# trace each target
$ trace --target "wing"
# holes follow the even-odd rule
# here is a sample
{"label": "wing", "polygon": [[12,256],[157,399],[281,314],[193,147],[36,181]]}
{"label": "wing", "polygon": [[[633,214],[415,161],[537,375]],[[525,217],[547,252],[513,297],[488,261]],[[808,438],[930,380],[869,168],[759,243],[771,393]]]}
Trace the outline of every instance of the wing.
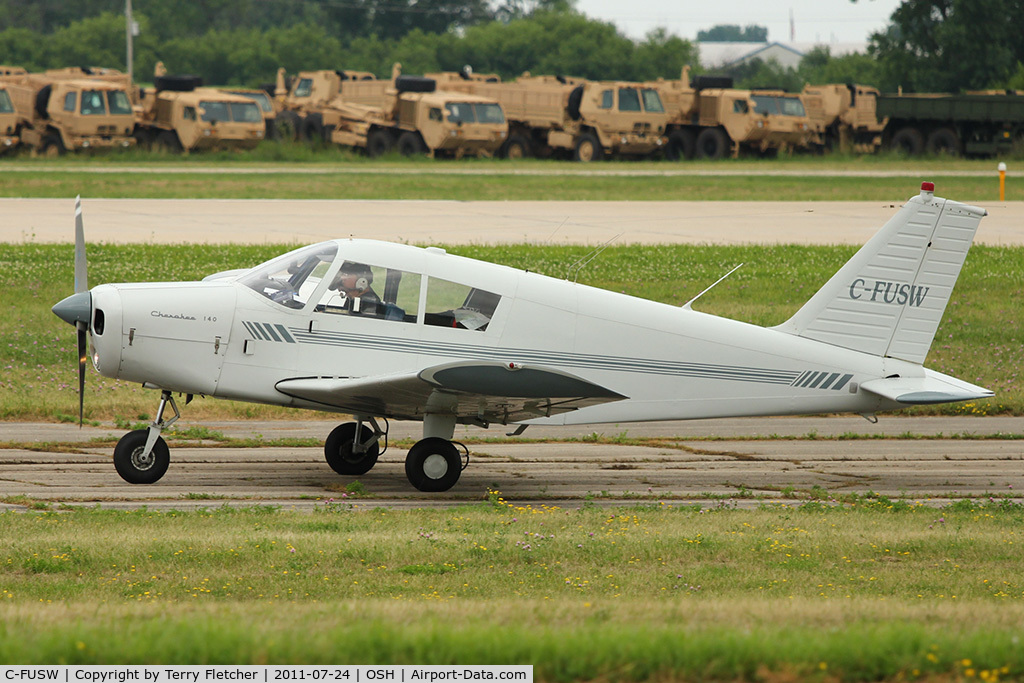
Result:
{"label": "wing", "polygon": [[574,375],[555,369],[494,362],[458,362],[431,367],[414,373],[354,378],[328,377],[292,378],[277,383],[276,389],[284,394],[345,412],[405,419],[420,419],[427,412],[454,413],[464,421],[507,423],[553,415],[593,405],[625,399],[622,395]]}

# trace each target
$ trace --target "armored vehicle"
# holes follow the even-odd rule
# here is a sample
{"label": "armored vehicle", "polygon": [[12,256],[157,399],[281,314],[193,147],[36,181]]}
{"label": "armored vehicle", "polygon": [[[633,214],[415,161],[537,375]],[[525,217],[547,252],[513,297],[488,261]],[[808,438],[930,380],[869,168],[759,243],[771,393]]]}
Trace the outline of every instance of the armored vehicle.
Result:
{"label": "armored vehicle", "polygon": [[801,96],[815,135],[814,144],[828,150],[868,153],[876,151],[881,142],[885,122],[877,119],[877,101],[880,91],[870,86],[850,84],[836,84],[812,85],[808,84],[802,89]]}

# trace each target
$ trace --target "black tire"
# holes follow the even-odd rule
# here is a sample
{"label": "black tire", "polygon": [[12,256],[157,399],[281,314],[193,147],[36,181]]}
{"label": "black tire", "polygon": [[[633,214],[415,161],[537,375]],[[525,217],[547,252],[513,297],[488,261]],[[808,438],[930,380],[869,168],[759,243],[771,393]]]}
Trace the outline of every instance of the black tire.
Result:
{"label": "black tire", "polygon": [[58,133],[49,133],[44,136],[39,150],[41,155],[56,157],[65,155],[67,151],[62,139]]}
{"label": "black tire", "polygon": [[148,436],[148,428],[129,432],[120,439],[115,447],[113,456],[115,468],[120,476],[128,483],[137,484],[152,484],[159,480],[167,471],[169,464],[169,449],[163,437],[158,437],[149,456],[145,460],[141,458]]}
{"label": "black tire", "polygon": [[896,132],[891,139],[890,149],[895,152],[901,152],[910,156],[917,156],[922,153],[924,146],[923,136],[915,127],[905,127]]}
{"label": "black tire", "polygon": [[402,156],[410,157],[419,156],[426,153],[426,147],[422,139],[418,133],[410,131],[405,131],[399,137],[397,143],[397,149]]}
{"label": "black tire", "polygon": [[302,133],[301,137],[314,149],[321,148],[324,144],[325,140],[324,127],[322,122],[322,118],[318,115],[311,115],[306,118],[302,125]]}
{"label": "black tire", "polygon": [[371,131],[368,135],[366,149],[367,155],[374,158],[379,157],[391,151],[393,143],[392,137],[388,131],[379,128]]}
{"label": "black tire", "polygon": [[959,138],[956,132],[950,128],[941,128],[933,131],[928,135],[926,145],[927,149],[930,154],[941,155],[952,157],[957,157],[961,155],[961,147]]}
{"label": "black tire", "polygon": [[582,84],[575,87],[570,93],[568,97],[566,112],[573,121],[577,121],[581,119],[580,107],[582,100],[584,87]]}
{"label": "black tire", "polygon": [[[353,446],[356,429],[356,422],[342,423],[332,431],[325,442],[325,458],[330,467],[338,474],[348,476],[356,476],[364,474],[375,466],[379,453],[379,444],[376,440],[363,454],[355,454]],[[365,436],[369,429],[364,426],[361,436]]]}
{"label": "black tire", "polygon": [[727,135],[721,128],[705,128],[699,134],[696,139],[696,154],[699,159],[718,160],[723,158],[729,153],[730,143]]}
{"label": "black tire", "polygon": [[514,159],[528,158],[532,156],[532,152],[529,140],[521,134],[513,134],[509,136],[502,149],[502,154],[505,158]]}
{"label": "black tire", "polygon": [[695,134],[689,129],[674,130],[669,136],[665,151],[665,158],[671,161],[679,161],[690,160],[694,157],[696,146]]}
{"label": "black tire", "polygon": [[155,143],[158,148],[170,154],[179,154],[183,153],[184,149],[177,135],[174,131],[166,130],[161,132],[156,136]]}
{"label": "black tire", "polygon": [[188,74],[189,75],[167,75],[154,78],[154,86],[157,91],[190,92],[203,85],[203,79],[201,76]]}
{"label": "black tire", "polygon": [[395,88],[397,92],[429,93],[436,91],[436,82],[434,79],[420,76],[399,75],[395,81]]}
{"label": "black tire", "polygon": [[574,160],[586,163],[588,162],[599,161],[603,158],[603,149],[599,140],[593,133],[588,132],[581,135],[575,147]]}
{"label": "black tire", "polygon": [[136,128],[133,135],[136,141],[136,145],[137,149],[150,150],[153,143],[153,137],[151,131],[145,128]]}
{"label": "black tire", "polygon": [[410,449],[405,462],[406,475],[413,486],[421,492],[439,492],[446,491],[453,487],[461,475],[462,464],[457,448],[448,440],[437,437],[428,437],[418,442]]}
{"label": "black tire", "polygon": [[298,113],[290,110],[286,110],[278,114],[275,119],[275,127],[278,132],[278,138],[284,141],[298,141],[300,136],[302,120]]}

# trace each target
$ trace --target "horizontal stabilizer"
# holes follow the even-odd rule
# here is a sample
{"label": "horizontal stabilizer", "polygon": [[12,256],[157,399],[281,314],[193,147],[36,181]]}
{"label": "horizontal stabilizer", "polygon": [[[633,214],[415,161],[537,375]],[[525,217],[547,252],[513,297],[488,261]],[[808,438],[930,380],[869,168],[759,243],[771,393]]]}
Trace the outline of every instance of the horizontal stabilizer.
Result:
{"label": "horizontal stabilizer", "polygon": [[927,370],[924,377],[899,377],[878,379],[865,382],[860,385],[860,389],[906,405],[923,405],[983,399],[995,395],[992,391],[982,388],[943,374]]}
{"label": "horizontal stabilizer", "polygon": [[822,287],[790,320],[775,328],[785,332],[877,356],[896,358],[917,364],[923,364],[981,219],[986,210],[933,196],[930,184],[926,183],[919,196],[915,196]]}

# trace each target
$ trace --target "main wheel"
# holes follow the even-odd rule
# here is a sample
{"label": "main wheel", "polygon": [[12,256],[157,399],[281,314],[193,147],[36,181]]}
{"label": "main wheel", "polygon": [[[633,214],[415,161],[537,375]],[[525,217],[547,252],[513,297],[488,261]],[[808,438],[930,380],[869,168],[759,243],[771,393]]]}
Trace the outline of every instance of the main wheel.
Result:
{"label": "main wheel", "polygon": [[275,127],[277,130],[279,139],[286,141],[296,141],[300,138],[301,130],[301,118],[298,113],[290,110],[285,110],[278,114],[275,119]]}
{"label": "main wheel", "polygon": [[[379,453],[379,443],[375,441],[362,453],[354,453],[354,440],[357,426],[355,422],[350,422],[339,425],[331,432],[325,443],[325,456],[328,464],[338,474],[349,476],[355,476],[365,474],[376,464]],[[364,427],[362,437],[368,430]]]}
{"label": "main wheel", "polygon": [[173,131],[169,130],[165,130],[158,134],[155,144],[158,148],[166,153],[175,154],[179,154],[183,153],[183,147],[177,134]]}
{"label": "main wheel", "polygon": [[417,489],[424,492],[440,492],[448,490],[453,487],[461,475],[462,463],[457,449],[450,441],[437,437],[428,437],[418,442],[410,449],[405,462],[406,474],[411,484]]}
{"label": "main wheel", "polygon": [[601,160],[603,156],[603,149],[597,137],[593,134],[588,132],[583,134],[577,143],[575,150],[575,160],[581,162],[588,162]]}
{"label": "main wheel", "polygon": [[113,457],[115,467],[118,473],[126,482],[134,484],[151,484],[159,480],[167,471],[169,464],[169,449],[163,437],[158,437],[151,452],[143,457],[143,453],[148,437],[148,429],[130,431],[120,439],[115,447]]}
{"label": "main wheel", "polygon": [[56,157],[65,155],[67,151],[62,139],[59,134],[47,134],[42,141],[40,152],[43,156],[50,157]]}

